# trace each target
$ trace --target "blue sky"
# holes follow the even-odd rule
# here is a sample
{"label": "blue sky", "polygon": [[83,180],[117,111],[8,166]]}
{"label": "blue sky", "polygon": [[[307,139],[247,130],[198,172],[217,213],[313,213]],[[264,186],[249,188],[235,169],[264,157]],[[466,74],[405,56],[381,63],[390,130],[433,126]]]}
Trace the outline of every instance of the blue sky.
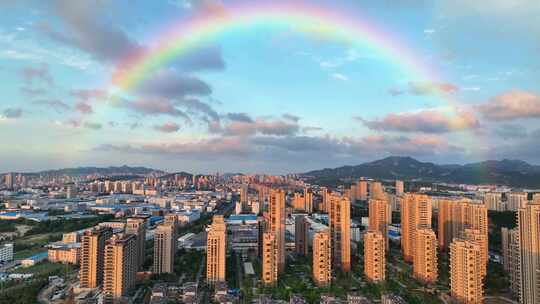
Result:
{"label": "blue sky", "polygon": [[26,171],[75,166],[142,165],[172,171],[216,172],[221,171],[287,173],[363,162],[391,155],[405,155],[440,163],[465,163],[488,159],[514,158],[540,164],[540,23],[534,21],[540,13],[540,4],[536,1],[485,0],[421,1],[406,0],[362,1],[299,1],[354,18],[365,18],[382,32],[389,33],[413,50],[414,56],[437,75],[437,79],[419,79],[369,46],[316,38],[295,31],[293,22],[289,28],[248,28],[219,37],[153,71],[119,103],[111,98],[114,88],[111,77],[123,59],[138,50],[148,50],[170,24],[186,22],[199,15],[234,11],[240,4],[253,2],[217,0],[121,1],[0,1],[0,171]]}

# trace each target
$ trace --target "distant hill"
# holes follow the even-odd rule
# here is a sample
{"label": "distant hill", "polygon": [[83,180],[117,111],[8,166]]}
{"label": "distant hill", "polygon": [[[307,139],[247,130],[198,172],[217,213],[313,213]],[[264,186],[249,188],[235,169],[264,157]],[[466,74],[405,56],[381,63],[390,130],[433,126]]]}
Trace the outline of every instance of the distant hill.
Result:
{"label": "distant hill", "polygon": [[121,167],[87,167],[67,168],[54,170],[50,170],[42,171],[34,173],[27,173],[30,175],[64,175],[75,176],[98,175],[108,176],[117,175],[123,175],[127,176],[140,175],[148,175],[152,173],[164,174],[164,171],[143,167],[119,166]]}
{"label": "distant hill", "polygon": [[381,179],[400,179],[433,182],[439,182],[473,184],[494,184],[530,188],[540,188],[540,166],[531,165],[524,161],[503,159],[499,161],[491,160],[463,165],[439,165],[428,162],[421,162],[413,158],[392,156],[383,159],[354,166],[345,166],[332,169],[328,168],[309,172],[302,174],[308,180],[314,182],[327,181],[339,179],[366,177]]}

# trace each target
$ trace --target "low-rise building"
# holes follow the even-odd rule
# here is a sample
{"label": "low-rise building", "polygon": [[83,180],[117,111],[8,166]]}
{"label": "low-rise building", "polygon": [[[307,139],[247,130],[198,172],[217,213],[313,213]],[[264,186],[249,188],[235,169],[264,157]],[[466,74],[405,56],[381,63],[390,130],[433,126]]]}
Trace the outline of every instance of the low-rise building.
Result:
{"label": "low-rise building", "polygon": [[48,253],[46,252],[42,252],[25,259],[21,260],[21,265],[24,267],[28,267],[33,266],[40,263],[41,262],[45,261],[48,257]]}
{"label": "low-rise building", "polygon": [[13,243],[10,243],[6,244],[0,245],[0,263],[3,263],[8,262],[13,260]]}
{"label": "low-rise building", "polygon": [[72,244],[58,245],[54,245],[48,248],[48,260],[55,263],[74,264],[74,265],[79,264],[80,255],[81,247],[80,243],[70,243]]}

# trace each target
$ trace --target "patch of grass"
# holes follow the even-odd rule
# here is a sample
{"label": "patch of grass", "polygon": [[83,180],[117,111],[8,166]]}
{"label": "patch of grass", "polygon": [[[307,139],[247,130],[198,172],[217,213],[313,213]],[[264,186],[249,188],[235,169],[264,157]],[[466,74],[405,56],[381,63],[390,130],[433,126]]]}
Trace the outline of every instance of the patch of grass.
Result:
{"label": "patch of grass", "polygon": [[57,263],[44,262],[33,266],[27,267],[19,267],[14,270],[13,273],[25,273],[25,274],[29,273],[37,275],[41,275],[46,276],[64,274],[62,273],[74,271],[75,267],[74,266]]}

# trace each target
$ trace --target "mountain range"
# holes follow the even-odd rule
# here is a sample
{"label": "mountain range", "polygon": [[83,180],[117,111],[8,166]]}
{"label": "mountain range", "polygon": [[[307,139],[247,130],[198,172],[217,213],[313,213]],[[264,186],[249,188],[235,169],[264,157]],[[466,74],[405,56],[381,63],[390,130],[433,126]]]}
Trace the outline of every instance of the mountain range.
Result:
{"label": "mountain range", "polygon": [[439,165],[429,162],[422,162],[410,157],[393,156],[378,160],[354,166],[346,166],[335,168],[329,168],[303,173],[302,176],[308,181],[321,184],[334,182],[337,180],[364,177],[379,179],[399,179],[432,182],[440,182],[460,184],[493,184],[527,188],[540,188],[540,166],[532,165],[520,160],[492,160],[462,165]]}
{"label": "mountain range", "polygon": [[118,166],[116,167],[86,167],[68,168],[42,171],[33,173],[22,173],[28,175],[62,175],[75,176],[98,175],[104,176],[123,175],[128,176],[143,175],[147,175],[153,173],[163,174],[166,172],[159,170],[143,167]]}

